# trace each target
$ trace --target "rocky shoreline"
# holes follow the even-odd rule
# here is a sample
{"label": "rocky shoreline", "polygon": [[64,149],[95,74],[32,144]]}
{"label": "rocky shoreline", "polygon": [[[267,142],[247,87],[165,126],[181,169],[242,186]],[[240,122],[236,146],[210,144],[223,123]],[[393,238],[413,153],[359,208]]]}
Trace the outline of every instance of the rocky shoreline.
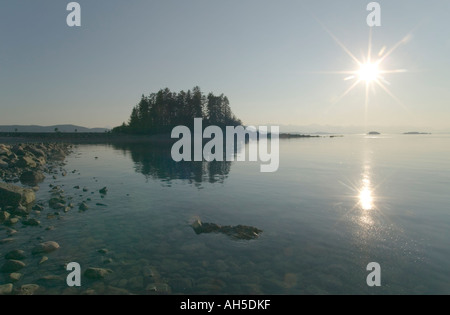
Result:
{"label": "rocky shoreline", "polygon": [[[71,153],[72,145],[56,144],[18,144],[10,145],[0,144],[0,224],[5,226],[8,238],[0,239],[0,244],[6,244],[14,241],[13,237],[18,231],[14,228],[20,221],[23,226],[40,226],[40,221],[31,214],[39,214],[43,206],[35,203],[35,192],[39,190],[39,184],[57,168],[63,167],[66,156]],[[20,249],[16,249],[8,252],[4,255],[5,261],[0,267],[0,271],[5,277],[9,283],[0,285],[0,295],[11,294],[33,294],[40,289],[37,284],[25,284],[15,288],[13,283],[19,281],[22,277],[21,270],[27,266],[23,261],[27,256],[26,252]],[[38,243],[31,251],[32,256],[41,256],[40,263],[44,262],[48,259],[45,255],[59,248],[59,243],[52,241]]]}

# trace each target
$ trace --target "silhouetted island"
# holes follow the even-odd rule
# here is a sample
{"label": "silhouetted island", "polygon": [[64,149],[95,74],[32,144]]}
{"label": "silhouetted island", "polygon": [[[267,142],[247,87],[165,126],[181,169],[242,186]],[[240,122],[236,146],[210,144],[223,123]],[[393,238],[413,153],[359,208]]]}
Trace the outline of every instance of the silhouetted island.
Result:
{"label": "silhouetted island", "polygon": [[380,133],[376,131],[372,131],[367,133],[369,134],[367,135],[380,135]]}
{"label": "silhouetted island", "polygon": [[402,134],[409,135],[428,135],[432,133],[418,132],[414,131],[412,132],[406,132]]}
{"label": "silhouetted island", "polygon": [[132,110],[131,116],[126,124],[125,122],[120,126],[113,128],[112,132],[118,134],[132,134],[151,135],[169,133],[175,127],[181,125],[193,128],[194,118],[202,118],[204,129],[209,125],[213,125],[221,127],[242,125],[242,123],[232,112],[230,107],[228,98],[222,94],[217,96],[210,92],[207,96],[201,92],[198,86],[190,90],[176,93],[167,88],[159,90],[157,93],[152,93],[148,96],[142,95],[141,100]]}

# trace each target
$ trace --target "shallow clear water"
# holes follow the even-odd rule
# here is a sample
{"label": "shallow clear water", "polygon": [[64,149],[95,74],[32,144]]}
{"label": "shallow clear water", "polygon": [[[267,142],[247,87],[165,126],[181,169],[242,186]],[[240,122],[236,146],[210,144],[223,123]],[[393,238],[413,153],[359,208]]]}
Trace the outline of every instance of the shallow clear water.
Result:
{"label": "shallow clear water", "polygon": [[[15,286],[27,283],[41,284],[41,293],[52,294],[93,292],[101,294],[127,293],[142,294],[158,292],[176,294],[450,294],[450,233],[450,190],[450,136],[441,135],[384,135],[377,136],[351,135],[346,137],[280,140],[280,167],[276,173],[259,173],[259,162],[174,163],[170,158],[170,149],[154,148],[150,145],[79,145],[66,160],[67,176],[48,177],[37,194],[37,199],[46,202],[50,197],[49,184],[60,185],[75,205],[90,198],[88,211],[80,212],[77,207],[66,213],[48,217],[54,211],[47,208],[38,216],[42,227],[22,227],[18,224],[14,242],[0,245],[0,264],[4,261],[3,254],[12,249],[22,249],[29,253],[34,245],[44,240],[58,241],[62,248],[46,256],[50,259],[39,266],[40,257],[28,256],[22,278]],[[195,219],[221,225],[249,225],[263,231],[258,238],[251,240],[237,240],[220,233],[196,234],[190,225]],[[65,282],[67,274],[63,264],[73,261],[80,263],[83,271],[89,267],[102,267],[114,271],[103,280],[90,280],[83,276],[81,288],[68,288]],[[381,267],[381,287],[368,287],[366,266],[371,262],[378,262]],[[98,189],[106,186],[109,192],[102,199]],[[61,278],[42,280],[45,275],[56,275]],[[72,187],[77,186],[89,188],[87,192]],[[55,227],[51,232],[44,229],[51,224]],[[0,283],[6,283],[5,275],[0,275]],[[106,254],[98,253],[101,248],[109,249]]]}

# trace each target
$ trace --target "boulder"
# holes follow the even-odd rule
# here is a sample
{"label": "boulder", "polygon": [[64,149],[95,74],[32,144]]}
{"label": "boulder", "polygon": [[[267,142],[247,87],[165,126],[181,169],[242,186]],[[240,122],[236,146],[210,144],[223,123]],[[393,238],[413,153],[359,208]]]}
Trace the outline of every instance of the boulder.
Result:
{"label": "boulder", "polygon": [[37,163],[29,156],[21,156],[16,163],[16,165],[17,167],[24,168],[28,167],[33,168],[37,167]]}
{"label": "boulder", "polygon": [[31,203],[35,200],[35,192],[31,189],[25,189],[18,186],[12,185],[13,184],[0,183],[0,206],[3,207],[9,206],[13,207],[17,207],[22,204],[23,205],[27,205]]}
{"label": "boulder", "polygon": [[37,184],[42,182],[45,178],[44,174],[40,171],[25,171],[20,177],[20,181],[24,184],[26,185],[33,186],[37,185]]}

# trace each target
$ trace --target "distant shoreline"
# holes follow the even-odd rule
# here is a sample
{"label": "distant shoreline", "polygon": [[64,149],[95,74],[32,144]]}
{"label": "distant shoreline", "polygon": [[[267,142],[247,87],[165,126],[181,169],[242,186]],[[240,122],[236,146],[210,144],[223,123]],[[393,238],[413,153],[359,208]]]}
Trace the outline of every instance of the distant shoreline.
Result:
{"label": "distant shoreline", "polygon": [[[104,133],[55,133],[45,132],[41,133],[27,132],[0,132],[0,142],[5,144],[26,142],[27,143],[40,143],[53,142],[60,143],[83,144],[96,144],[119,143],[144,143],[146,142],[156,144],[171,144],[179,139],[172,139],[169,133],[154,135],[134,135],[126,134]],[[302,134],[280,133],[279,138],[282,139],[307,138],[320,138],[325,136],[316,135]],[[342,137],[342,135],[327,135],[326,138],[338,137]]]}

